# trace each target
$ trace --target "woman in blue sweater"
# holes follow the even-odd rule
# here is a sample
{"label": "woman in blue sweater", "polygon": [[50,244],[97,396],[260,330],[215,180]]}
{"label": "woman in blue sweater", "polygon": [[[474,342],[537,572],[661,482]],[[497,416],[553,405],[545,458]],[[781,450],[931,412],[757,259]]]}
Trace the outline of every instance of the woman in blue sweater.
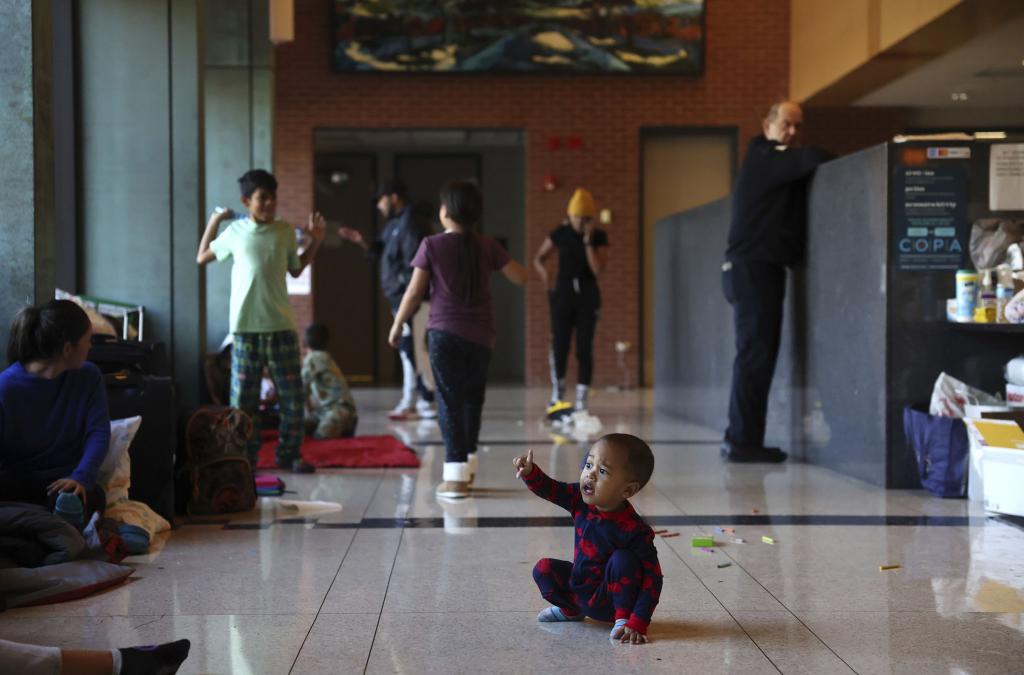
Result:
{"label": "woman in blue sweater", "polygon": [[63,493],[73,494],[85,505],[83,521],[87,523],[92,511],[102,511],[105,505],[105,493],[96,483],[97,471],[105,459],[110,439],[109,414],[102,376],[97,367],[85,362],[91,345],[92,330],[89,318],[81,308],[69,301],[52,301],[43,306],[23,308],[12,322],[8,347],[9,367],[0,374],[0,501],[21,501],[54,507],[57,497]]}

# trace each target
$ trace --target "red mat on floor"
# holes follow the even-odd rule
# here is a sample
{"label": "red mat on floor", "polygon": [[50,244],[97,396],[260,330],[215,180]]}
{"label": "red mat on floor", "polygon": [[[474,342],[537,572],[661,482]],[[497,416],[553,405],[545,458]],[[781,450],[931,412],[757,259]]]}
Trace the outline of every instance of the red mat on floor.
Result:
{"label": "red mat on floor", "polygon": [[[381,467],[416,468],[420,467],[420,461],[413,451],[392,436],[361,436],[363,437],[328,439],[319,440],[307,437],[302,446],[302,457],[317,468],[339,467],[354,468],[377,468]],[[264,431],[262,437],[262,442],[257,469],[276,469],[275,454],[277,443],[277,433],[273,431]]]}

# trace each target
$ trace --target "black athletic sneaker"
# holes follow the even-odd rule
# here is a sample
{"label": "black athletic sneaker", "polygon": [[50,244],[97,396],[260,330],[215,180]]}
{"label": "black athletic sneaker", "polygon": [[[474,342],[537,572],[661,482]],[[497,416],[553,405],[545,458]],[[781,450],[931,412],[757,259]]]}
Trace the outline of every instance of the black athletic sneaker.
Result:
{"label": "black athletic sneaker", "polygon": [[785,461],[789,455],[778,448],[737,444],[726,441],[721,446],[721,456],[728,461],[736,463],[780,463]]}
{"label": "black athletic sneaker", "polygon": [[297,459],[291,462],[285,461],[278,461],[277,464],[278,468],[282,469],[289,470],[293,473],[300,474],[308,474],[316,472],[316,467],[302,459]]}

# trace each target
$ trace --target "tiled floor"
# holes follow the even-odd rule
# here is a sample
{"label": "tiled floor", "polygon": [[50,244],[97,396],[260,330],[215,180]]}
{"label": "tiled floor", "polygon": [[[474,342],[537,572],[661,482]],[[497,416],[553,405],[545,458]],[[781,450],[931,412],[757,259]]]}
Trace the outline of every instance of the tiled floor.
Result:
{"label": "tiled floor", "polygon": [[[791,673],[1024,673],[1024,533],[958,501],[940,501],[920,492],[888,492],[798,462],[776,467],[723,465],[717,455],[716,432],[653,415],[648,395],[596,392],[592,406],[608,430],[630,431],[656,441],[656,477],[633,502],[653,522],[683,536],[658,540],[666,587],[651,629],[652,645],[636,647],[609,644],[604,624],[537,624],[535,614],[545,606],[532,581],[531,568],[539,557],[571,557],[572,532],[559,509],[531,495],[515,478],[510,459],[530,446],[543,469],[564,480],[574,479],[585,444],[553,442],[540,416],[544,391],[493,390],[485,418],[478,494],[462,503],[440,503],[432,497],[443,459],[435,424],[388,425],[382,414],[394,393],[359,391],[364,433],[402,432],[423,456],[422,470],[330,470],[306,477],[286,477],[294,499],[339,502],[343,510],[303,512],[305,523],[275,500],[263,500],[257,511],[230,519],[251,529],[226,529],[218,523],[184,525],[153,554],[128,560],[138,569],[131,583],[77,602],[0,613],[0,637],[73,647],[138,644],[188,637],[194,648],[181,673],[548,673],[552,672]],[[736,527],[713,554],[690,548],[689,535],[714,532],[715,525]],[[900,570],[880,572],[882,564],[900,564]],[[775,546],[761,543],[762,534],[775,538]]]}

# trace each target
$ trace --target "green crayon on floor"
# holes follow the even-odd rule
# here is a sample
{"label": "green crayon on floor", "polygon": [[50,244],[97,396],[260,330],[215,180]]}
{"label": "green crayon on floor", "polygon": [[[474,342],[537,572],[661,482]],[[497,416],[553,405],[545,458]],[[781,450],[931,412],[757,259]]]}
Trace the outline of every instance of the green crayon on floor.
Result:
{"label": "green crayon on floor", "polygon": [[713,537],[704,535],[694,535],[691,540],[692,547],[699,548],[714,547],[715,543]]}

